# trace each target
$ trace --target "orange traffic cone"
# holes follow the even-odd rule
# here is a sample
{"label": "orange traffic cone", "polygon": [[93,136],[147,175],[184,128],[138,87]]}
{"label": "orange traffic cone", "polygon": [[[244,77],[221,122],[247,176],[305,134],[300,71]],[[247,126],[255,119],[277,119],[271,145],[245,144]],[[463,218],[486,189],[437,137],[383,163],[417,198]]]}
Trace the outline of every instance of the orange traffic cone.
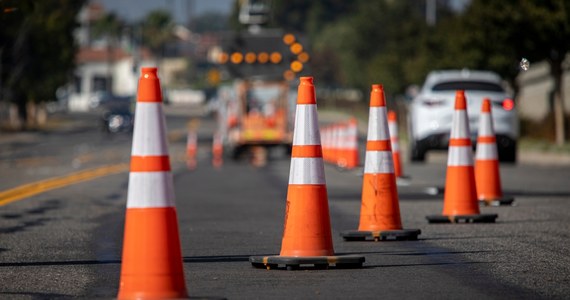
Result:
{"label": "orange traffic cone", "polygon": [[187,297],[182,261],[177,216],[174,199],[173,183],[167,146],[165,120],[163,115],[161,90],[156,68],[142,68],[142,75],[139,80],[128,191],[119,295],[118,299],[147,299],[182,298]]}
{"label": "orange traffic cone", "polygon": [[266,256],[250,257],[250,261],[254,267],[276,268],[280,265],[284,265],[289,269],[295,269],[302,265],[313,265],[317,268],[326,268],[333,263],[337,267],[361,267],[365,257],[355,255],[339,256],[334,256],[326,186],[318,122],[315,91],[312,77],[301,77],[298,91],[290,173],[285,218],[285,223],[280,256]]}
{"label": "orange traffic cone", "polygon": [[401,158],[399,143],[397,116],[394,111],[388,111],[388,124],[391,143],[394,163],[394,168],[396,178],[405,178]]}
{"label": "orange traffic cone", "polygon": [[193,130],[189,130],[187,137],[187,161],[186,159],[188,169],[192,170],[196,168],[197,162],[196,158],[197,152],[197,135],[195,131]]}
{"label": "orange traffic cone", "polygon": [[216,132],[213,136],[212,147],[212,164],[215,168],[219,168],[222,166],[223,162],[223,148],[222,137],[220,133]]}
{"label": "orange traffic cone", "polygon": [[463,90],[456,91],[455,110],[452,120],[452,127],[450,136],[446,180],[444,195],[444,205],[442,215],[427,216],[429,223],[485,222],[494,222],[498,214],[480,214],[476,192],[474,169],[473,168],[473,152],[471,144],[468,115],[467,114],[467,104]]}
{"label": "orange traffic cone", "polygon": [[493,124],[490,99],[487,98],[483,100],[480,117],[475,166],[475,176],[478,199],[483,203],[487,205],[497,206],[504,205],[511,205],[514,200],[512,197],[504,197],[502,192],[496,141]]}
{"label": "orange traffic cone", "polygon": [[347,134],[346,139],[346,168],[352,169],[359,165],[358,133],[357,122],[356,118],[351,118],[348,122],[346,129]]}
{"label": "orange traffic cone", "polygon": [[377,241],[390,239],[401,240],[417,240],[417,236],[422,232],[418,229],[402,229],[394,168],[392,157],[390,139],[388,129],[384,93],[382,85],[374,84],[371,90],[368,132],[362,191],[362,197],[359,227],[357,231],[346,231],[341,233],[344,239],[350,241],[370,238]]}

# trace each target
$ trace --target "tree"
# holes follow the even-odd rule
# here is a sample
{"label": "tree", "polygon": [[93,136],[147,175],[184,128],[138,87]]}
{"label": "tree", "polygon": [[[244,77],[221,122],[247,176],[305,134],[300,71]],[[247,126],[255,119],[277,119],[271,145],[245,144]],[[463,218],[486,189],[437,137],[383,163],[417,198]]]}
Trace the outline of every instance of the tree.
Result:
{"label": "tree", "polygon": [[124,25],[124,22],[118,18],[116,14],[112,13],[107,13],[102,17],[94,22],[93,27],[92,33],[96,38],[100,38],[105,37],[107,46],[107,80],[106,91],[110,93],[112,92],[112,84],[111,80],[112,76],[112,67],[114,63],[114,49],[116,49],[118,43],[121,36],[121,31]]}
{"label": "tree", "polygon": [[550,73],[554,81],[554,112],[557,144],[563,144],[566,137],[564,121],[563,83],[562,79],[564,62],[567,54],[570,50],[570,19],[570,4],[563,0],[530,0],[508,1],[475,0],[465,12],[462,21],[464,37],[461,44],[476,67],[490,68],[497,71],[512,83],[516,92],[518,88],[515,79],[518,72],[518,62],[523,57],[533,61],[547,60],[550,66]]}
{"label": "tree", "polygon": [[2,100],[7,99],[18,106],[20,116],[26,125],[27,113],[26,106],[27,102],[40,102],[55,99],[55,90],[69,81],[71,73],[74,68],[74,61],[76,50],[72,33],[77,26],[76,17],[80,9],[85,1],[63,0],[49,0],[43,1],[25,0],[13,1],[1,1],[2,10],[0,14],[0,41],[2,73]]}
{"label": "tree", "polygon": [[143,35],[143,42],[159,60],[164,54],[164,45],[173,38],[172,30],[173,24],[172,18],[168,11],[161,10],[153,10],[145,18],[142,25]]}

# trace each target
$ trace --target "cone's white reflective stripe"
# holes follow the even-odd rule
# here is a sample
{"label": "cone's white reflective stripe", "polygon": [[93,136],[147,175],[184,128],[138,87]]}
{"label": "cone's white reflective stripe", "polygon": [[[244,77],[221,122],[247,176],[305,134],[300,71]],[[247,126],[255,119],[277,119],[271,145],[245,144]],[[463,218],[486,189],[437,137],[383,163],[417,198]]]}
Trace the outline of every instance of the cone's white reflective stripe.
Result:
{"label": "cone's white reflective stripe", "polygon": [[496,143],[478,143],[477,146],[476,155],[476,159],[479,160],[497,160],[498,158],[498,154],[497,147]]}
{"label": "cone's white reflective stripe", "polygon": [[129,178],[127,208],[142,208],[165,207],[171,207],[175,206],[175,200],[173,182],[173,177],[171,172],[130,172]]}
{"label": "cone's white reflective stripe", "polygon": [[473,152],[471,146],[450,146],[448,153],[448,161],[447,166],[473,166]]}
{"label": "cone's white reflective stripe", "polygon": [[354,149],[358,148],[358,143],[357,139],[353,138],[349,138],[351,139],[348,139],[346,145],[347,143],[347,149]]}
{"label": "cone's white reflective stripe", "polygon": [[166,141],[166,129],[164,116],[163,112],[162,103],[158,102],[137,102],[136,107],[134,130],[133,137],[132,152],[132,156],[168,155],[168,149]]}
{"label": "cone's white reflective stripe", "polygon": [[454,113],[452,121],[451,138],[470,138],[469,121],[467,115],[467,111],[465,110],[455,110]]}
{"label": "cone's white reflective stripe", "polygon": [[291,163],[289,180],[289,184],[326,184],[324,170],[324,166],[322,158],[305,158],[291,157]]}
{"label": "cone's white reflective stripe", "polygon": [[365,164],[364,173],[369,174],[389,174],[394,173],[394,169],[393,158],[391,151],[366,151],[365,160]]}
{"label": "cone's white reflective stripe", "polygon": [[480,114],[479,125],[479,136],[495,136],[493,128],[493,126],[491,114],[487,113],[482,113]]}
{"label": "cone's white reflective stripe", "polygon": [[386,110],[386,107],[370,107],[369,113],[368,134],[367,139],[368,141],[381,140],[388,140],[389,138]]}
{"label": "cone's white reflective stripe", "polygon": [[340,148],[343,149],[352,149],[352,138],[350,134],[350,130],[348,126],[343,128],[342,129],[342,135]]}
{"label": "cone's white reflective stripe", "polygon": [[318,124],[318,119],[317,114],[316,105],[312,104],[297,104],[296,109],[295,123],[295,127],[293,139],[293,145],[320,145],[320,134]]}
{"label": "cone's white reflective stripe", "polygon": [[331,144],[334,149],[337,149],[339,146],[339,129],[338,127],[334,127],[332,131],[332,142]]}
{"label": "cone's white reflective stripe", "polygon": [[392,138],[391,143],[392,152],[398,152],[400,151],[399,144],[397,140],[398,139],[393,139]]}
{"label": "cone's white reflective stripe", "polygon": [[358,148],[358,132],[357,127],[355,124],[351,124],[349,127],[349,136],[347,140],[348,147],[349,149],[353,149]]}
{"label": "cone's white reflective stripe", "polygon": [[197,143],[197,135],[193,132],[189,132],[187,136],[187,145],[196,145]]}
{"label": "cone's white reflective stripe", "polygon": [[389,120],[388,125],[389,129],[389,133],[391,137],[398,137],[398,128],[396,123],[394,122],[390,122]]}

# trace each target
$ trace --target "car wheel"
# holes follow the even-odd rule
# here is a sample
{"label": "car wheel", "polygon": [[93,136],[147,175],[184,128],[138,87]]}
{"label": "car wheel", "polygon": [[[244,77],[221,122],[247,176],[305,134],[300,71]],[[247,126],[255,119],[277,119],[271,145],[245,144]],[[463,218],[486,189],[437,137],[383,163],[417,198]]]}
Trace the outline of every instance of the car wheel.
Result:
{"label": "car wheel", "polygon": [[500,162],[509,163],[516,163],[517,157],[517,148],[516,143],[512,143],[505,147],[499,147],[499,160]]}
{"label": "car wheel", "polygon": [[418,142],[411,142],[410,145],[410,160],[413,162],[424,162],[426,153],[425,147],[424,147]]}

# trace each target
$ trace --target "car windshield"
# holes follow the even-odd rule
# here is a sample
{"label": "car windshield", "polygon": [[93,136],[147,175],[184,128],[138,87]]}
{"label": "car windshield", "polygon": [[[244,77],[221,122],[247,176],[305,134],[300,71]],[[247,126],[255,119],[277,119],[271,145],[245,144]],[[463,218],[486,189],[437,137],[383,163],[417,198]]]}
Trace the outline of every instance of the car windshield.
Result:
{"label": "car windshield", "polygon": [[499,85],[494,83],[477,81],[452,81],[448,82],[445,82],[434,85],[432,91],[443,91],[464,90],[488,91],[493,92],[504,92],[503,88]]}

